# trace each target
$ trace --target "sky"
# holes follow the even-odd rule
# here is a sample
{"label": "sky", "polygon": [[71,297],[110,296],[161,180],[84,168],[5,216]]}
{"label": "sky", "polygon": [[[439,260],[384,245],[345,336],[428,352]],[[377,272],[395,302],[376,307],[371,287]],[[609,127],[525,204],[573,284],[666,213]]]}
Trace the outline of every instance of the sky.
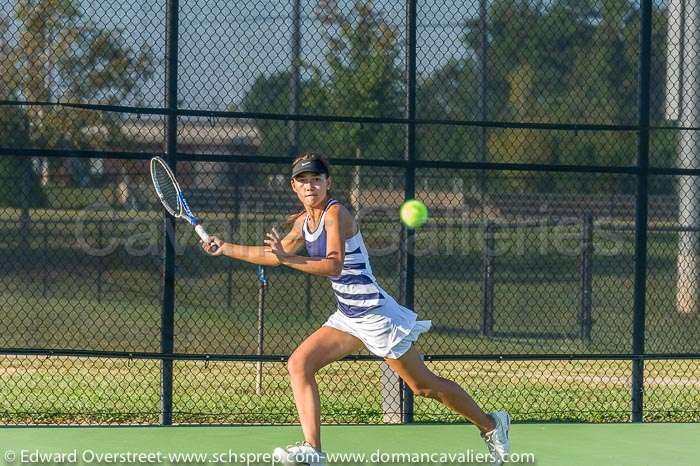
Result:
{"label": "sky", "polygon": [[[239,102],[260,74],[269,74],[289,68],[291,62],[292,0],[261,0],[241,1],[219,0],[180,0],[179,49],[179,104],[186,108],[224,110]],[[158,62],[154,79],[143,84],[141,93],[125,105],[161,106],[163,101],[165,50],[165,0],[92,0],[78,3],[84,16],[104,28],[119,29],[133,48],[150,47]],[[418,2],[418,73],[427,73],[451,59],[463,57],[467,52],[463,44],[464,20],[478,10],[478,0],[440,0]],[[302,0],[302,61],[323,68],[324,26],[316,19],[313,10],[318,0]],[[405,26],[405,8],[403,0],[378,0],[374,3],[401,32]],[[14,0],[0,0],[0,9],[10,17]],[[345,0],[340,0],[339,4],[345,11],[351,3]],[[400,41],[406,40],[402,31]]]}
{"label": "sky", "polygon": [[[239,103],[258,76],[271,74],[289,68],[291,62],[292,0],[180,0],[179,47],[179,100],[181,108],[216,110],[226,110]],[[128,105],[163,106],[165,75],[165,36],[166,0],[76,0],[85,18],[106,29],[119,30],[129,46],[137,49],[148,47],[153,51],[157,65],[153,79],[142,84],[139,94],[122,103]],[[445,64],[449,59],[462,59],[470,54],[464,45],[465,20],[473,18],[478,14],[478,0],[418,0],[417,49],[418,76],[426,75]],[[309,65],[324,69],[324,26],[315,18],[314,9],[319,0],[301,0],[301,13],[302,60]],[[405,41],[405,0],[375,0],[374,4],[400,32],[399,42]],[[10,17],[16,0],[0,0],[0,12]],[[353,0],[336,0],[344,12],[348,10]]]}

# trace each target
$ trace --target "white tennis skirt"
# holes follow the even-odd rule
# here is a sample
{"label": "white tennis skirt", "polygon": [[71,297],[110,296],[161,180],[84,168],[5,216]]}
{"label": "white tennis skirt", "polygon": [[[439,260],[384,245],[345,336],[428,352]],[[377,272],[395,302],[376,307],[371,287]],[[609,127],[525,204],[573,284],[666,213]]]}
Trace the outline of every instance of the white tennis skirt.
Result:
{"label": "white tennis skirt", "polygon": [[431,328],[431,320],[417,320],[417,314],[409,309],[400,305],[392,297],[387,296],[384,305],[378,307],[359,317],[348,317],[337,309],[323,325],[348,333],[360,339],[371,353],[382,358],[397,359],[407,352],[420,335]]}

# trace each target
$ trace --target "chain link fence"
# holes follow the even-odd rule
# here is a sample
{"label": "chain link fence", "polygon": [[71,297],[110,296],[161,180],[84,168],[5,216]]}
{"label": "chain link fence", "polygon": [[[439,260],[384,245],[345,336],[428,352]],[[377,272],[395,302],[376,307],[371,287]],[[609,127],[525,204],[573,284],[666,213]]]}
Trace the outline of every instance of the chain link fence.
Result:
{"label": "chain link fence", "polygon": [[[311,148],[330,156],[335,196],[356,214],[380,285],[434,326],[417,344],[431,370],[460,383],[485,409],[508,408],[517,421],[698,421],[700,417],[700,183],[699,40],[694,33],[696,2],[471,0],[467,2],[336,0],[287,0],[283,2],[0,0],[0,303],[5,323],[0,342],[0,423],[9,424],[291,423],[297,419],[285,366],[288,355],[336,309],[327,281],[283,268],[264,268],[202,254],[193,231],[166,219],[151,188],[147,160],[161,154],[173,162],[190,203],[212,233],[238,243],[261,244],[264,234],[300,208],[287,183],[292,156]],[[415,398],[381,361],[362,351],[319,372],[323,423],[455,422],[462,420],[432,400]],[[426,226],[406,231],[398,220],[398,207],[407,198],[421,198],[431,211]]]}

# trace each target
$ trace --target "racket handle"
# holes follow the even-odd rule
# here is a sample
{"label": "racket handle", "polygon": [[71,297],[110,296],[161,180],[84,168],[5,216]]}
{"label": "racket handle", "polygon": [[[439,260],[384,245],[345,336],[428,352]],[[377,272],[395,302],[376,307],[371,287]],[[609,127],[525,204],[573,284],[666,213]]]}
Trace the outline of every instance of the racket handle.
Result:
{"label": "racket handle", "polygon": [[[197,224],[196,226],[195,224],[195,231],[203,242],[208,243],[210,243],[210,238],[204,228],[201,224]],[[219,247],[215,244],[213,242],[210,246],[210,251],[212,252],[216,252],[218,248]]]}
{"label": "racket handle", "polygon": [[211,240],[209,236],[202,225],[201,224],[197,224],[194,229],[195,229],[196,234],[197,233],[201,240],[207,243]]}

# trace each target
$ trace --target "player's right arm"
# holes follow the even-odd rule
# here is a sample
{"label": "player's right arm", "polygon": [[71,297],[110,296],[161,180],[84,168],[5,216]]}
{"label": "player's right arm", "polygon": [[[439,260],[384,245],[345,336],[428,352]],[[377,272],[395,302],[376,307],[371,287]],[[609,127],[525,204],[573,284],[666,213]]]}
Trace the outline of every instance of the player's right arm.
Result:
{"label": "player's right arm", "polygon": [[[210,255],[215,256],[223,255],[233,259],[244,261],[259,265],[275,267],[281,265],[277,255],[271,252],[269,247],[265,245],[261,246],[245,245],[224,242],[219,238],[215,236],[210,236],[210,243],[206,243],[200,242],[205,252]],[[290,251],[299,252],[304,245],[303,235],[301,230],[304,218],[302,214],[295,222],[290,232],[282,240],[285,250]],[[215,252],[211,252],[211,244],[216,244],[217,248]]]}

